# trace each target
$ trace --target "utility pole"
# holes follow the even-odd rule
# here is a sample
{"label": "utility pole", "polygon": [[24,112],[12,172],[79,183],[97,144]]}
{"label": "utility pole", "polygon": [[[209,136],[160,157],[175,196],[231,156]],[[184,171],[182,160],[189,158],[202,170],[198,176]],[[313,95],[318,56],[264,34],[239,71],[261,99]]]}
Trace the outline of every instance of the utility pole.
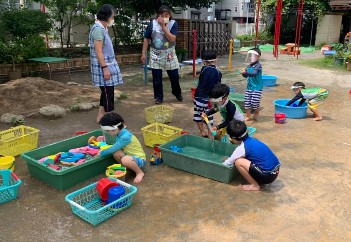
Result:
{"label": "utility pole", "polygon": [[247,3],[245,4],[246,8],[246,34],[248,34],[248,22],[249,10],[249,6],[250,0],[244,0],[244,3]]}

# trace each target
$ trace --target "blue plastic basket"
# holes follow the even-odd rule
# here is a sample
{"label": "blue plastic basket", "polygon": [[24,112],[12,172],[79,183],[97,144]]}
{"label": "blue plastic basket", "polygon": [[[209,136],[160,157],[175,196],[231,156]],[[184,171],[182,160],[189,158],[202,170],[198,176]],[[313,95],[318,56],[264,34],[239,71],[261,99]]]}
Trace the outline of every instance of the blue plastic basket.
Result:
{"label": "blue plastic basket", "polygon": [[278,99],[274,101],[275,109],[275,113],[282,113],[286,114],[286,118],[291,118],[295,119],[304,118],[307,116],[307,107],[308,109],[306,102],[301,105],[300,107],[294,107],[301,101],[297,100],[294,104],[291,104],[295,106],[286,106],[286,104],[291,100],[287,99]]}
{"label": "blue plastic basket", "polygon": [[247,127],[249,137],[253,137],[255,132],[256,132],[256,128],[252,127]]}
{"label": "blue plastic basket", "polygon": [[18,190],[19,186],[22,182],[21,181],[16,175],[15,173],[8,169],[4,170],[0,170],[0,204],[2,204],[8,202],[17,198]]}
{"label": "blue plastic basket", "polygon": [[127,208],[131,206],[134,195],[137,191],[137,188],[129,184],[117,179],[113,178],[108,178],[116,182],[125,189],[125,194],[118,199],[111,203],[105,205],[105,202],[100,199],[100,195],[96,189],[97,182],[83,188],[67,195],[64,199],[69,203],[73,213],[82,219],[90,223],[95,226],[101,223],[117,214]]}

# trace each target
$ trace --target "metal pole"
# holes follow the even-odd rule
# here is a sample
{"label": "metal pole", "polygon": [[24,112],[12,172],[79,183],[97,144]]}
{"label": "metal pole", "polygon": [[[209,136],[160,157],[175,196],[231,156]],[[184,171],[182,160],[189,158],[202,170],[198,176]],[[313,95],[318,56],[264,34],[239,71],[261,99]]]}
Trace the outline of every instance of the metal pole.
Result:
{"label": "metal pole", "polygon": [[249,7],[249,3],[246,3],[246,10],[247,14],[246,23],[246,34],[248,34],[248,19]]}
{"label": "metal pole", "polygon": [[[46,48],[47,48],[48,50],[49,46],[48,34],[45,35]],[[42,6],[41,10],[44,14],[45,12],[45,6],[43,3]]]}
{"label": "metal pole", "polygon": [[197,76],[196,75],[196,43],[197,45],[196,40],[196,30],[194,30],[196,29],[192,30],[193,38],[193,77]]}
{"label": "metal pole", "polygon": [[231,70],[232,62],[233,44],[233,39],[231,38],[229,42],[229,48],[230,46],[229,51],[229,55],[228,59],[229,57],[228,64],[228,71],[229,71]]}
{"label": "metal pole", "polygon": [[310,46],[312,46],[312,42],[313,28],[313,13],[312,16],[312,24],[311,29],[310,42]]}
{"label": "metal pole", "polygon": [[148,77],[148,49],[147,49],[145,54],[146,56],[146,58],[144,66],[144,81],[145,85],[147,85]]}

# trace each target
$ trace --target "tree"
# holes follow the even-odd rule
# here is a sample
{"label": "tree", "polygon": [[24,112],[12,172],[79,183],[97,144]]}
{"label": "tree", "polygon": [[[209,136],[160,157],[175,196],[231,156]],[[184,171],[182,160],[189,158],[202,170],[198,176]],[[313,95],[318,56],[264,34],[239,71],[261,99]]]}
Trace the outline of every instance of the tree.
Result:
{"label": "tree", "polygon": [[0,12],[0,45],[1,53],[0,62],[13,63],[13,70],[16,63],[21,63],[26,59],[45,55],[47,51],[45,45],[43,38],[39,35],[46,33],[52,28],[52,24],[49,20],[48,15],[37,10],[23,9],[14,9],[10,10],[7,10]]}
{"label": "tree", "polygon": [[[315,13],[313,14],[317,17],[330,10],[329,0],[305,0],[304,3],[304,9],[309,11],[310,12]],[[275,13],[276,4],[277,0],[262,0],[261,8],[263,13],[264,12],[267,14],[271,14]],[[292,11],[296,11],[298,3],[298,1],[296,0],[283,0],[283,13],[288,13]]]}
{"label": "tree", "polygon": [[[329,0],[304,0],[304,8],[302,25],[301,38],[301,44],[312,44],[313,37],[316,30],[317,18],[330,10]],[[283,12],[281,30],[280,36],[281,38],[281,42],[295,42],[295,32],[296,34],[295,25],[296,20],[298,1],[296,0],[283,0]],[[267,21],[267,27],[270,33],[274,35],[274,26],[276,6],[276,0],[262,0],[261,10],[263,14],[263,19],[269,19],[272,21]]]}
{"label": "tree", "polygon": [[[66,36],[66,45],[67,47],[71,45],[70,36],[71,38],[71,28],[73,27],[73,23],[76,25],[86,22],[86,17],[85,13],[86,1],[80,0],[36,0],[36,1],[45,5],[50,11],[50,15],[53,20],[56,21],[55,29],[59,34],[60,42],[61,46],[61,50],[63,50],[64,44],[64,37]],[[65,30],[67,30],[67,34],[65,35]]]}
{"label": "tree", "polygon": [[170,7],[170,8],[179,7],[183,8],[190,7],[199,9],[203,7],[208,7],[214,2],[218,2],[221,0],[168,0],[164,1],[158,0],[131,0],[127,1],[123,0],[96,0],[88,5],[87,11],[91,13],[91,14],[95,14],[98,10],[103,4],[110,4],[115,7],[118,12],[115,18],[115,25],[113,26],[113,30],[115,38],[114,42],[115,48],[119,43],[126,44],[131,44],[140,42],[143,38],[142,34],[147,24],[139,21],[145,19],[157,13],[158,10],[161,5],[166,5]]}
{"label": "tree", "polygon": [[[5,29],[11,36],[20,38],[22,39],[28,36],[47,32],[52,28],[52,24],[49,20],[48,15],[38,10],[22,9],[16,9],[3,12],[1,16],[1,22]],[[5,33],[0,33],[1,35]]]}
{"label": "tree", "polygon": [[170,7],[170,8],[179,7],[184,9],[188,7],[198,9],[206,7],[210,7],[212,3],[216,3],[221,1],[219,0],[129,0],[128,3],[132,9],[136,12],[141,14],[143,16],[148,17],[152,15],[157,13],[158,10],[161,5],[166,5]]}

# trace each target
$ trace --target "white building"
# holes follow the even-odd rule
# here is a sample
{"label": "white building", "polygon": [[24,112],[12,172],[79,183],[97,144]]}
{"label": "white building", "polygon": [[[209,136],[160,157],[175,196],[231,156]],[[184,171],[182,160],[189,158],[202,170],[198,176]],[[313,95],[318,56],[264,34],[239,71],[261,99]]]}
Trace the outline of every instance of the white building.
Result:
{"label": "white building", "polygon": [[214,4],[209,8],[203,8],[199,10],[193,8],[189,8],[183,11],[181,8],[176,8],[175,11],[174,18],[188,19],[201,20],[227,20],[231,21],[234,20],[239,23],[253,23],[255,18],[255,5],[253,0],[222,0],[220,3]]}

